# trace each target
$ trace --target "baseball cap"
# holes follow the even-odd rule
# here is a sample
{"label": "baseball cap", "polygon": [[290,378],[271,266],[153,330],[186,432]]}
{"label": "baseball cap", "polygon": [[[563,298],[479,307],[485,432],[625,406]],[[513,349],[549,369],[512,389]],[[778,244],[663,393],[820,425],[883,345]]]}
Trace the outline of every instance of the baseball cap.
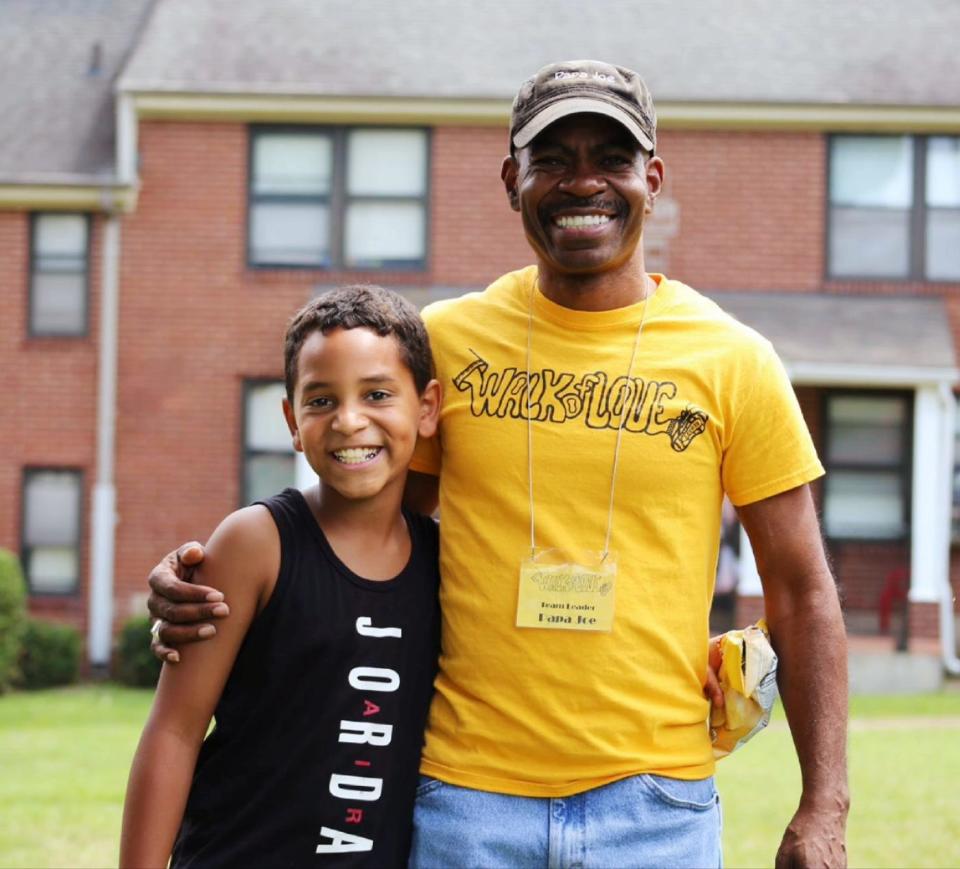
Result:
{"label": "baseball cap", "polygon": [[523,147],[553,122],[574,113],[592,113],[604,115],[617,121],[629,130],[644,149],[653,152],[656,144],[656,116],[651,94],[639,74],[629,69],[593,60],[574,60],[550,64],[543,67],[522,85],[514,101],[511,114],[510,138],[514,146]]}

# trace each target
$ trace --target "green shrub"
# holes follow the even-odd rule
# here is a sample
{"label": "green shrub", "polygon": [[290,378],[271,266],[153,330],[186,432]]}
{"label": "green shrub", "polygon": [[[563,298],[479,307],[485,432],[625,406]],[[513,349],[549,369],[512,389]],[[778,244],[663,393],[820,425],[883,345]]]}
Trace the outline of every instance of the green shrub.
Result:
{"label": "green shrub", "polygon": [[162,664],[150,651],[150,620],[147,616],[130,618],[124,625],[118,639],[116,653],[116,676],[119,681],[128,685],[140,687],[154,687],[158,680]]}
{"label": "green shrub", "polygon": [[36,689],[69,684],[76,682],[79,671],[82,645],[80,634],[75,628],[65,625],[29,618],[23,640],[23,645],[20,659],[21,683],[26,689]]}
{"label": "green shrub", "polygon": [[18,663],[21,649],[22,637],[26,627],[26,609],[25,605],[26,589],[18,559],[9,551],[0,549],[0,695],[8,690],[19,674]]}

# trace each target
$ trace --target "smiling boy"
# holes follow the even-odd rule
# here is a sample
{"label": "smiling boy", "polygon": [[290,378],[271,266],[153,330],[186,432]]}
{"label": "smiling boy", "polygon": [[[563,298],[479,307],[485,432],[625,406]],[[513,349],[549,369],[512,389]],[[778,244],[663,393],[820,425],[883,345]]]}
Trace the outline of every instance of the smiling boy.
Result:
{"label": "smiling boy", "polygon": [[[292,319],[284,342],[287,397],[282,406],[296,450],[302,451],[323,484],[301,492],[291,489],[227,516],[209,540],[202,579],[229,591],[234,614],[215,640],[184,652],[192,667],[164,667],[149,719],[134,760],[125,807],[120,863],[130,867],[165,866],[172,850],[174,866],[405,865],[408,852],[417,772],[438,647],[436,524],[431,519],[401,511],[401,498],[416,438],[435,431],[440,389],[431,376],[430,344],[415,308],[398,296],[376,287],[347,287],[314,299]],[[217,728],[203,741],[213,714]]]}

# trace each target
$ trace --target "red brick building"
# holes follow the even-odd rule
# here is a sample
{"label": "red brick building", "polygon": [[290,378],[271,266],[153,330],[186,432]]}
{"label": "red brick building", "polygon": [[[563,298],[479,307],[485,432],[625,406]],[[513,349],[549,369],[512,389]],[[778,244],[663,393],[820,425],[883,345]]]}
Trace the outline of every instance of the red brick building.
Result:
{"label": "red brick building", "polygon": [[[296,478],[299,471],[277,413],[283,323],[311,294],[345,281],[372,281],[408,292],[419,302],[472,290],[532,258],[499,183],[510,100],[519,83],[544,62],[570,56],[599,56],[642,71],[656,98],[667,183],[646,238],[649,265],[700,289],[773,340],[787,365],[829,474],[815,489],[852,632],[941,640],[947,664],[957,663],[950,576],[960,585],[960,560],[951,525],[957,334],[960,329],[960,72],[947,34],[960,29],[960,10],[947,0],[919,0],[910,18],[854,3],[791,2],[769,6],[738,0],[717,18],[683,2],[551,4],[549,21],[538,4],[325,3],[237,0],[11,1],[0,20],[3,114],[0,156],[0,349],[4,373],[0,447],[0,544],[23,554],[34,613],[72,622],[86,633],[91,662],[107,662],[112,629],[143,605],[145,571],[172,545],[208,533],[230,509]],[[759,584],[743,551],[739,617],[757,612]]]}

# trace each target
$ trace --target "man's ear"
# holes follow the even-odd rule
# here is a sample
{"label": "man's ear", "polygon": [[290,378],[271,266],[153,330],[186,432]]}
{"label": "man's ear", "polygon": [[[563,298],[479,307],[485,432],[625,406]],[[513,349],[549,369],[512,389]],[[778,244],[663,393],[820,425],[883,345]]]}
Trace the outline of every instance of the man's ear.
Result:
{"label": "man's ear", "polygon": [[511,208],[515,211],[519,211],[519,200],[517,187],[518,173],[518,164],[516,159],[513,155],[509,155],[504,158],[501,168],[501,175]]}
{"label": "man's ear", "polygon": [[648,192],[646,211],[649,213],[652,210],[653,204],[661,191],[663,186],[665,169],[663,161],[659,156],[652,156],[647,161],[645,167],[645,176],[647,184]]}
{"label": "man's ear", "polygon": [[293,448],[298,452],[303,452],[303,449],[298,427],[293,409],[288,399],[284,397],[282,403],[283,411],[286,422],[292,438]]}
{"label": "man's ear", "polygon": [[418,426],[418,436],[425,438],[432,437],[436,432],[438,423],[441,398],[441,387],[437,379],[431,379],[420,397],[420,416]]}

